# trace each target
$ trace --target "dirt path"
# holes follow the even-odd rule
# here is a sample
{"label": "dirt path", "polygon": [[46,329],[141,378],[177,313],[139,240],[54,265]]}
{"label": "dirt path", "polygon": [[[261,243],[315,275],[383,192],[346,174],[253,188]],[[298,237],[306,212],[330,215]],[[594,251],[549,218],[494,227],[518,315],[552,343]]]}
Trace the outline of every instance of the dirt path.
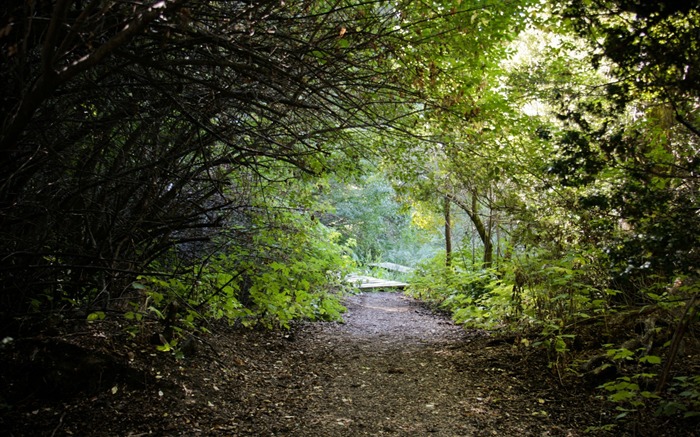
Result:
{"label": "dirt path", "polygon": [[377,293],[357,296],[348,301],[348,313],[345,325],[327,325],[305,339],[303,343],[311,361],[317,363],[321,372],[306,400],[307,409],[298,412],[300,420],[294,420],[286,431],[296,435],[420,435],[430,433],[438,435],[474,435],[475,428],[455,423],[467,412],[464,408],[467,385],[454,364],[459,352],[455,349],[463,336],[460,330],[397,294]]}
{"label": "dirt path", "polygon": [[346,323],[304,323],[289,332],[216,328],[216,334],[200,339],[195,353],[182,359],[129,338],[117,321],[77,325],[54,336],[15,341],[0,354],[5,373],[0,382],[6,391],[17,391],[17,381],[23,380],[31,390],[5,402],[0,389],[0,435],[18,436],[295,436],[302,437],[395,436],[647,436],[687,436],[660,422],[655,427],[619,426],[610,434],[598,427],[615,422],[595,388],[570,383],[562,386],[540,349],[517,347],[515,339],[496,339],[481,331],[465,331],[408,297],[395,293],[366,293],[347,298]]}
{"label": "dirt path", "polygon": [[[562,407],[554,404],[547,387],[537,387],[538,381],[518,372],[521,363],[508,361],[510,356],[500,351],[495,355],[483,333],[467,333],[444,318],[432,313],[410,298],[395,293],[371,293],[351,297],[347,303],[346,324],[317,325],[304,330],[297,341],[297,354],[283,354],[280,359],[278,383],[272,385],[264,401],[247,413],[247,426],[237,427],[238,435],[343,436],[385,435],[402,436],[432,435],[437,436],[519,436],[580,435],[571,425],[577,414],[561,423]],[[255,405],[256,398],[244,401]]]}

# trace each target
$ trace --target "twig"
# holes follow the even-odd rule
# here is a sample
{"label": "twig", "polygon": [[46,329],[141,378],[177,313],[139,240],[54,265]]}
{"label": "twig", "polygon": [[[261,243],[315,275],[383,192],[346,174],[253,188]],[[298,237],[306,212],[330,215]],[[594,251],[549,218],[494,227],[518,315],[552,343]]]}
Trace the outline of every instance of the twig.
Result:
{"label": "twig", "polygon": [[63,420],[66,413],[67,412],[63,412],[59,420],[59,422],[58,424],[53,431],[51,435],[51,437],[54,437],[59,428],[62,426]]}
{"label": "twig", "polygon": [[667,384],[670,372],[678,353],[681,341],[685,333],[688,324],[693,318],[696,312],[695,302],[698,295],[694,295],[690,300],[675,330],[669,351],[667,360],[665,364],[657,385],[656,392],[657,394],[661,394]]}

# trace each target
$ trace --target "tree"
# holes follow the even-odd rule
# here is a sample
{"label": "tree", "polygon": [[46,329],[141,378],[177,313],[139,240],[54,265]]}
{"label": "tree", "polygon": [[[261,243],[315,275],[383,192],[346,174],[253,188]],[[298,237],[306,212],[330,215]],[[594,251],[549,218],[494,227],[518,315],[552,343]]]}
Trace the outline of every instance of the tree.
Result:
{"label": "tree", "polygon": [[[577,1],[568,3],[562,13],[571,20],[575,30],[596,50],[591,59],[594,66],[608,63],[611,77],[602,96],[582,98],[561,114],[569,127],[560,140],[566,151],[553,170],[564,179],[576,171],[581,176],[571,182],[584,185],[596,179],[599,184],[606,180],[615,185],[607,192],[584,196],[580,202],[603,213],[615,211],[627,230],[616,236],[617,243],[611,253],[613,260],[627,276],[646,276],[647,272],[664,275],[670,282],[675,275],[695,276],[698,259],[695,249],[699,229],[697,193],[698,149],[699,134],[697,105],[699,88],[695,76],[698,60],[693,48],[700,43],[696,31],[700,17],[694,3],[658,2],[654,3],[610,1],[595,5]],[[574,159],[579,170],[573,170]],[[612,18],[603,20],[603,14]]]}
{"label": "tree", "polygon": [[[453,312],[457,321],[478,326],[492,326],[496,322],[533,324],[542,329],[540,346],[546,348],[555,367],[566,367],[572,340],[588,330],[582,326],[642,324],[639,314],[645,314],[645,337],[635,335],[630,344],[616,337],[614,347],[595,344],[610,361],[603,366],[614,366],[625,375],[604,385],[612,400],[633,411],[654,395],[624,382],[647,379],[656,382],[657,395],[670,383],[681,340],[697,315],[699,221],[698,194],[698,90],[696,82],[698,5],[671,2],[599,1],[573,1],[551,4],[554,14],[545,9],[531,28],[521,35],[520,50],[499,75],[497,92],[505,96],[504,115],[486,119],[499,125],[495,137],[467,128],[460,132],[472,147],[441,155],[439,168],[450,182],[481,189],[494,186],[499,211],[509,224],[509,249],[494,278],[469,270],[440,284],[440,275],[431,275],[427,283],[413,290],[419,295],[427,294]],[[692,416],[698,406],[675,399],[660,402],[660,411],[671,414],[687,409]],[[673,341],[656,342],[649,336],[663,331]],[[638,373],[623,368],[620,359],[629,360]],[[657,363],[658,379],[644,365]],[[468,153],[471,159],[460,160],[459,152]],[[498,171],[487,171],[494,162]],[[642,343],[646,347],[627,346]]]}
{"label": "tree", "polygon": [[135,275],[172,247],[190,247],[192,241],[210,241],[214,231],[235,222],[246,224],[264,179],[279,180],[348,169],[362,152],[361,139],[365,130],[400,127],[416,94],[402,84],[395,59],[404,37],[396,32],[398,16],[378,3],[357,4],[306,2],[290,5],[267,2],[182,1],[164,2],[32,2],[12,1],[2,5],[2,130],[0,134],[0,254],[4,264],[0,272],[5,308],[15,311],[48,292],[56,303],[61,295],[90,306],[98,296],[116,298]]}
{"label": "tree", "polygon": [[343,234],[343,241],[353,246],[354,257],[363,264],[384,260],[401,264],[412,265],[434,252],[433,238],[435,234],[434,229],[426,230],[413,223],[417,212],[415,207],[409,203],[405,203],[386,178],[382,170],[367,164],[366,175],[354,177],[347,181],[333,180],[328,186],[324,186],[324,198],[328,206],[327,212],[321,215],[321,222]]}
{"label": "tree", "polygon": [[[27,2],[17,0],[3,3],[0,25],[2,112],[0,139],[0,273],[5,309],[24,312],[28,304],[60,306],[62,298],[83,306],[108,305],[126,292],[136,275],[152,269],[154,261],[187,268],[221,249],[220,230],[235,241],[225,247],[253,245],[250,234],[267,207],[296,209],[309,207],[291,196],[288,203],[260,201],[279,192],[271,186],[295,179],[309,181],[328,172],[352,172],[360,157],[386,151],[370,139],[380,134],[394,144],[422,137],[414,127],[432,113],[457,112],[470,105],[467,93],[475,84],[458,91],[445,73],[480,63],[483,48],[496,47],[519,2],[501,4],[422,2],[302,2],[293,4],[270,2],[220,2],[205,0],[86,2],[68,0]],[[184,263],[173,263],[174,254]]]}

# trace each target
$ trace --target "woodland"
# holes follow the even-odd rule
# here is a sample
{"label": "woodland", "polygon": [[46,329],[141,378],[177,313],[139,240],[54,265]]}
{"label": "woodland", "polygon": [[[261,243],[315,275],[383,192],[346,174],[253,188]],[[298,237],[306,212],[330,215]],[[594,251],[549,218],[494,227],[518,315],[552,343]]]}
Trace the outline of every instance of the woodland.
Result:
{"label": "woodland", "polygon": [[[410,283],[403,293],[440,317],[448,317],[461,333],[509,356],[539,357],[527,378],[543,377],[563,393],[586,393],[606,418],[593,427],[527,435],[646,435],[645,430],[673,429],[676,435],[693,435],[700,412],[700,2],[627,0],[3,0],[0,13],[0,435],[34,435],[26,424],[43,422],[45,435],[74,435],[53,412],[69,396],[86,412],[141,377],[166,381],[197,356],[219,363],[215,350],[232,349],[252,380],[291,356],[289,339],[307,338],[321,326],[341,326],[356,291],[344,278],[379,261],[413,267],[411,274],[371,273]],[[181,422],[180,435],[256,435],[233,430],[189,432]],[[318,349],[302,349],[322,367],[328,364]],[[306,435],[267,429],[258,435]],[[402,435],[398,426],[388,425],[380,433]],[[126,435],[125,430],[113,429],[91,435]],[[201,363],[203,376],[215,372]],[[157,435],[175,435],[163,427]]]}

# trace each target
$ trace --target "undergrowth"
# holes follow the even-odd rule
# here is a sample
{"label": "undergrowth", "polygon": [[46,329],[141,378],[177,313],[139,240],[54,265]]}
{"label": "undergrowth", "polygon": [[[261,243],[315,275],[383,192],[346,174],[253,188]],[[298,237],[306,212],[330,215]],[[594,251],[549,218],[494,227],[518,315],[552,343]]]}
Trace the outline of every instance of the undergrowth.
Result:
{"label": "undergrowth", "polygon": [[[288,329],[292,320],[339,320],[345,309],[339,301],[348,288],[343,279],[353,266],[348,247],[338,244],[339,234],[317,222],[291,213],[284,228],[262,228],[252,238],[251,244],[245,247],[231,247],[206,257],[205,261],[183,270],[179,265],[177,271],[168,271],[168,264],[162,262],[152,264],[153,274],[140,275],[132,285],[131,297],[120,315],[127,323],[126,330],[134,337],[143,334],[144,321],[160,320],[162,328],[158,341],[160,351],[177,350],[179,342],[191,333],[206,331],[210,321],[224,320],[233,325]],[[105,318],[104,311],[90,313],[89,319]]]}
{"label": "undergrowth", "polygon": [[446,266],[444,254],[420,265],[411,279],[407,294],[449,312],[456,323],[469,327],[498,331],[513,340],[516,347],[541,349],[547,356],[553,375],[563,384],[576,381],[596,387],[600,397],[604,397],[617,412],[615,422],[605,425],[610,430],[627,421],[634,421],[642,414],[653,414],[692,420],[700,416],[700,388],[698,354],[696,299],[700,287],[690,278],[676,278],[660,287],[658,278],[648,278],[643,287],[617,289],[596,254],[570,253],[557,256],[542,252],[501,261],[498,266],[484,268],[467,257],[453,257],[450,265]]}

